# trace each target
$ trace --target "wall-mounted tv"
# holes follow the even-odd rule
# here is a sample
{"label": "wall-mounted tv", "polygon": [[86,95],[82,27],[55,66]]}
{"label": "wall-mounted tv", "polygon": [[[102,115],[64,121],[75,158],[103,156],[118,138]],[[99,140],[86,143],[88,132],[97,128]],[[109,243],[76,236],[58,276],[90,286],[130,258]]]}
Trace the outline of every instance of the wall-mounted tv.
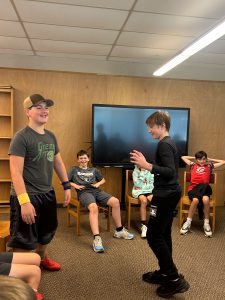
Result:
{"label": "wall-mounted tv", "polygon": [[[158,141],[154,140],[148,132],[146,123],[145,122],[148,116],[158,110],[166,111],[170,114],[171,122],[170,135],[175,141],[180,155],[187,155],[188,149],[189,122],[190,110],[189,108],[155,107],[135,106],[110,105],[93,104],[92,107],[92,161],[93,165],[104,166],[127,167],[131,167],[130,158],[130,152],[134,149],[141,151],[149,162],[153,162]],[[179,166],[183,166],[182,161]]]}

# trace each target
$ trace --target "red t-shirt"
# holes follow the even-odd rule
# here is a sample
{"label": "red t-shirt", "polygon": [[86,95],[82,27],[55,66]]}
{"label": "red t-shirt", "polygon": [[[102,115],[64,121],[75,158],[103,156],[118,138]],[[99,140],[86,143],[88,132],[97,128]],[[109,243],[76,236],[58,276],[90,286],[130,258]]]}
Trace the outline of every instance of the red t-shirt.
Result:
{"label": "red t-shirt", "polygon": [[200,166],[200,165],[193,162],[190,164],[191,172],[191,179],[190,184],[188,188],[188,191],[192,190],[195,186],[202,183],[207,184],[209,184],[210,180],[210,176],[214,167],[212,162],[203,166]]}

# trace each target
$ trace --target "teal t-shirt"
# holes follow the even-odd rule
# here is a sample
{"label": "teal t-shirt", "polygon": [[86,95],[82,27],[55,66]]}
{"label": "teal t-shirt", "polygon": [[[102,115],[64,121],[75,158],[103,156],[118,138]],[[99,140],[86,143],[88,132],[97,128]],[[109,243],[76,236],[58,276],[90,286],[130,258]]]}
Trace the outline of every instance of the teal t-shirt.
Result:
{"label": "teal t-shirt", "polygon": [[143,194],[147,194],[152,193],[152,191],[154,187],[154,176],[150,171],[144,170],[139,169],[136,165],[135,168],[133,172],[133,183],[134,183],[132,191],[132,196],[136,198],[138,198],[139,195]]}
{"label": "teal t-shirt", "polygon": [[[46,129],[44,134],[40,134],[35,131],[28,126],[23,129],[17,132],[11,142],[9,149],[9,155],[13,155],[17,156],[24,157],[24,165],[23,176],[26,188],[27,194],[33,195],[47,192],[52,189],[52,180],[54,165],[54,157],[59,151],[58,145],[55,137],[53,133],[47,130]],[[12,185],[11,191],[11,195],[15,195],[15,191]]]}

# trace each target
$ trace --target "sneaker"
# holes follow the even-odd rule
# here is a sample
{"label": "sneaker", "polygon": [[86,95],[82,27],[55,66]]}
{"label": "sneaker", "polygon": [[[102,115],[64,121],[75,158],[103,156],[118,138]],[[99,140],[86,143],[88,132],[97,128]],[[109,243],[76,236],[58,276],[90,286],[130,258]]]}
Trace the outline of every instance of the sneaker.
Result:
{"label": "sneaker", "polygon": [[124,228],[120,231],[115,231],[114,236],[116,238],[122,238],[128,240],[132,239],[134,238],[134,234],[130,233],[129,233],[127,229],[123,227]]}
{"label": "sneaker", "polygon": [[42,259],[40,266],[45,269],[51,271],[57,271],[61,269],[61,265],[48,257],[45,257],[43,261]]}
{"label": "sneaker", "polygon": [[205,236],[210,237],[212,237],[212,233],[210,225],[207,223],[205,223],[203,227],[204,229]]}
{"label": "sneaker", "polygon": [[146,225],[142,225],[141,228],[141,238],[146,238],[147,230],[147,226]]}
{"label": "sneaker", "polygon": [[180,276],[178,280],[176,281],[174,281],[170,280],[163,284],[162,286],[158,287],[156,291],[157,295],[163,298],[169,298],[175,294],[179,293],[183,293],[187,291],[188,290],[190,286],[188,282],[185,280],[183,276]]}
{"label": "sneaker", "polygon": [[104,248],[102,244],[102,240],[100,236],[96,236],[93,241],[93,250],[96,252],[104,252]]}
{"label": "sneaker", "polygon": [[181,229],[180,230],[180,234],[184,235],[188,233],[190,230],[191,225],[187,220],[183,225]]}
{"label": "sneaker", "polygon": [[153,272],[148,272],[143,274],[142,276],[142,280],[148,283],[153,284],[159,284],[161,285],[166,283],[167,281],[167,277],[166,275],[162,275],[162,273],[158,270],[157,270]]}
{"label": "sneaker", "polygon": [[44,299],[42,295],[43,294],[40,294],[37,290],[35,293],[36,295],[36,299],[39,300],[43,300]]}

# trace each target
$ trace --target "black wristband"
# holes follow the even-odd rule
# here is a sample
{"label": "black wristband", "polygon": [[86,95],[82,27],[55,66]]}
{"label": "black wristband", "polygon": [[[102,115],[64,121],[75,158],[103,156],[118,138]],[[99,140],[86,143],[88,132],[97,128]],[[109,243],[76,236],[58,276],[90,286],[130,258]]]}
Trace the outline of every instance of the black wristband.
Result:
{"label": "black wristband", "polygon": [[69,186],[63,186],[64,191],[65,190],[67,190],[71,189],[71,185]]}
{"label": "black wristband", "polygon": [[63,189],[66,190],[71,189],[71,185],[69,181],[64,181],[66,182],[62,182]]}

